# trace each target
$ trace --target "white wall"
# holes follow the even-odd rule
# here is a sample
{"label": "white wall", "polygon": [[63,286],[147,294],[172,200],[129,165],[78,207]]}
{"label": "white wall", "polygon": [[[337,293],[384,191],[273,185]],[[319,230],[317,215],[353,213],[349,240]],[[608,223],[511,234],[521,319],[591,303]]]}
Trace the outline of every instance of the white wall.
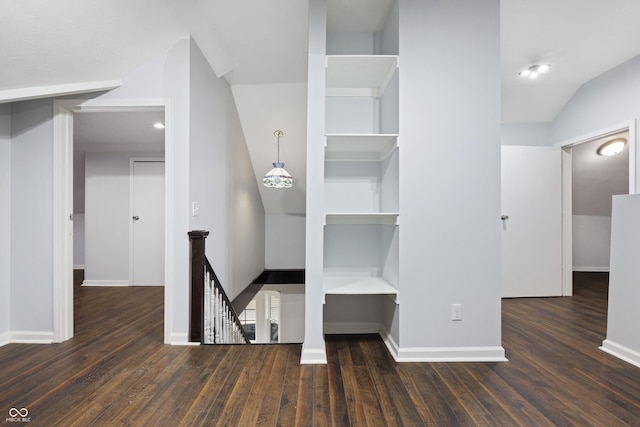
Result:
{"label": "white wall", "polygon": [[[471,352],[473,357],[501,358],[505,355],[501,347],[500,190],[500,70],[499,47],[499,1],[453,2],[400,0],[400,280],[399,332],[400,356],[426,357],[444,348],[447,355],[455,358]],[[460,323],[451,321],[451,305],[462,304],[463,319]],[[469,347],[482,349],[475,354]]]}
{"label": "white wall", "polygon": [[87,153],[85,157],[85,276],[84,280],[86,284],[100,284],[129,285],[129,155],[121,153]]}
{"label": "white wall", "polygon": [[326,55],[326,0],[309,0],[309,42],[307,129],[307,178],[305,263],[306,277],[305,300],[305,333],[301,359],[301,363],[326,363],[326,356],[322,324],[323,312],[323,286],[322,282],[323,270],[323,249],[324,199],[323,195],[325,124],[325,77]]}
{"label": "white wall", "polygon": [[11,289],[10,294],[11,316],[11,329],[13,334],[22,334],[27,331],[34,340],[50,341],[53,337],[53,295],[52,288],[53,266],[53,231],[52,227],[53,205],[52,187],[53,165],[53,135],[52,100],[36,100],[16,103],[12,104],[11,141]]}
{"label": "white wall", "polygon": [[[129,275],[130,177],[130,158],[163,157],[163,153],[96,153],[90,152],[85,154],[85,208],[84,221],[85,275],[84,284],[119,285],[129,285]],[[74,229],[82,224],[74,222]]]}
{"label": "white wall", "polygon": [[580,215],[573,215],[572,227],[573,229],[573,271],[609,271],[610,244],[611,236],[611,216]]}
{"label": "white wall", "polygon": [[206,253],[229,297],[233,300],[264,268],[265,223],[262,203],[231,90],[226,80],[217,78],[196,44],[192,41],[190,53],[190,200],[200,204],[200,215],[191,219],[191,229],[210,230],[206,245]]}
{"label": "white wall", "polygon": [[607,328],[607,334],[602,349],[615,355],[640,367],[640,334],[638,334],[638,324],[640,324],[640,310],[638,310],[638,301],[640,301],[640,288],[637,281],[640,276],[640,264],[638,260],[638,243],[640,239],[640,195],[613,196],[612,221],[611,267],[609,279],[609,290]]}
{"label": "white wall", "polygon": [[547,146],[551,144],[550,139],[551,123],[547,122],[540,123],[514,123],[502,124],[501,131],[501,145],[543,146]]}
{"label": "white wall", "polygon": [[267,214],[265,218],[265,269],[301,269],[305,268],[305,235],[306,219],[305,215],[299,214],[295,215],[281,214]]}
{"label": "white wall", "polygon": [[9,104],[0,104],[0,346],[9,341],[8,334],[10,330],[10,283],[11,249],[11,140],[11,109]]}
{"label": "white wall", "polygon": [[[85,213],[74,213],[73,220],[73,261],[74,269],[79,269],[83,270],[85,267]],[[82,210],[84,211],[84,206]]]}
{"label": "white wall", "polygon": [[271,290],[280,292],[280,312],[279,343],[302,343],[304,338],[305,289],[305,284],[287,284],[285,285],[264,285],[260,290]]}

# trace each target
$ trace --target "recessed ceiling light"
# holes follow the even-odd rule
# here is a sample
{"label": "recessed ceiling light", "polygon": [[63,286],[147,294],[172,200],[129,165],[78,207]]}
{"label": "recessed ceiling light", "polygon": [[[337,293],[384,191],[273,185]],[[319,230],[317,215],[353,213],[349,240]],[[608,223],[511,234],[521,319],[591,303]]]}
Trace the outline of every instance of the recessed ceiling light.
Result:
{"label": "recessed ceiling light", "polygon": [[619,154],[624,148],[626,144],[627,140],[623,138],[619,138],[608,141],[603,144],[598,148],[597,153],[602,156],[613,156]]}
{"label": "recessed ceiling light", "polygon": [[548,71],[551,66],[548,64],[533,64],[526,69],[520,72],[519,76],[531,79],[536,79],[539,75]]}
{"label": "recessed ceiling light", "polygon": [[164,124],[160,122],[157,122],[153,124],[153,127],[157,129],[164,129],[165,127],[165,125]]}

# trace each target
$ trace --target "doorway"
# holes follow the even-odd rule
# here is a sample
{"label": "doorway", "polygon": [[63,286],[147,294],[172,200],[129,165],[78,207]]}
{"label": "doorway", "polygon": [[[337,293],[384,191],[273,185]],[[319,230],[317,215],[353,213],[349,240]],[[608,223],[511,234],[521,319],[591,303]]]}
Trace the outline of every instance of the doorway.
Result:
{"label": "doorway", "polygon": [[[563,233],[563,295],[573,295],[573,271],[605,272],[609,270],[609,251],[611,220],[611,196],[617,194],[634,194],[636,189],[635,170],[635,122],[628,122],[559,144],[562,149]],[[599,147],[615,139],[625,139],[624,149],[617,155],[608,157],[597,154]]]}
{"label": "doorway", "polygon": [[130,197],[129,246],[129,286],[164,286],[164,230],[165,226],[164,199],[165,163],[163,159],[152,159],[130,158]]}
{"label": "doorway", "polygon": [[[61,342],[73,337],[73,270],[74,264],[73,251],[74,197],[73,199],[74,171],[73,163],[74,157],[74,119],[78,114],[91,113],[137,113],[152,112],[159,113],[167,128],[166,135],[162,144],[162,151],[171,152],[170,123],[166,122],[170,114],[168,106],[155,100],[61,100],[54,103],[54,177],[53,181],[54,195],[54,245],[58,250],[54,251],[54,342]],[[170,277],[165,275],[165,303],[164,342],[171,342],[170,328],[167,319],[167,313],[171,313],[172,305],[166,303],[172,288]],[[125,142],[118,144],[112,131],[114,152],[122,154],[128,150],[136,152],[142,151],[144,143],[137,145]],[[166,191],[173,176],[168,173],[165,178],[165,187],[166,201],[162,210],[166,213],[173,200],[172,193]],[[171,251],[164,251],[164,266],[171,264],[172,256]],[[170,222],[165,222],[165,237],[171,235],[172,228]],[[126,198],[125,219],[130,220],[127,194]],[[128,176],[129,160],[127,159],[124,175],[128,185]],[[107,129],[114,129],[112,122]],[[124,248],[128,249],[128,238]],[[128,273],[128,265],[124,266]]]}

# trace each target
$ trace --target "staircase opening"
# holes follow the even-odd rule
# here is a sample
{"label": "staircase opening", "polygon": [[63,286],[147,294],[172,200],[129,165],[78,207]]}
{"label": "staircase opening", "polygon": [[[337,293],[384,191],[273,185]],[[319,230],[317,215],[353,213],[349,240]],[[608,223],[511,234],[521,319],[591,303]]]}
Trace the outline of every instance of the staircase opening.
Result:
{"label": "staircase opening", "polygon": [[279,336],[280,314],[280,291],[264,290],[258,292],[255,296],[249,303],[239,316],[242,323],[249,338],[252,343],[276,343],[280,342]]}

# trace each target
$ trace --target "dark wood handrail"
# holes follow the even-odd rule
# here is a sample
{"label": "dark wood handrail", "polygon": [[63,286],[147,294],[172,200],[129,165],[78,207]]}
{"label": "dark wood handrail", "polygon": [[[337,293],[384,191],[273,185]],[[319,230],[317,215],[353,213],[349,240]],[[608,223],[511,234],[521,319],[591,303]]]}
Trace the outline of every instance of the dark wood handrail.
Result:
{"label": "dark wood handrail", "polygon": [[190,302],[189,337],[189,341],[194,342],[204,342],[204,290],[203,286],[204,282],[205,238],[209,235],[209,231],[199,230],[188,232],[191,244],[190,255],[191,259],[190,276],[191,287],[190,294]]}
{"label": "dark wood handrail", "polygon": [[205,240],[209,233],[208,231],[200,230],[195,230],[188,233],[191,244],[191,266],[190,270],[191,280],[190,305],[189,330],[189,341],[204,343],[204,301],[205,269],[213,280],[214,285],[223,299],[232,314],[233,320],[241,333],[246,344],[251,344],[239,317],[230,302],[226,293],[205,254]]}

